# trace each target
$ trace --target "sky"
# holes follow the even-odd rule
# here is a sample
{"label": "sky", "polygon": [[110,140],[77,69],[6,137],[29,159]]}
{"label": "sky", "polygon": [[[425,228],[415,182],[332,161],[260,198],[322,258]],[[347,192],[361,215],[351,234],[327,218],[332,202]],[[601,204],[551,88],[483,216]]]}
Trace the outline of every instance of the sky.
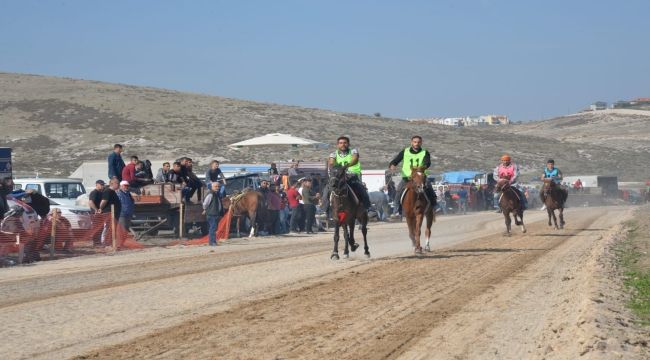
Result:
{"label": "sky", "polygon": [[216,1],[95,1],[91,0],[61,1],[0,0],[0,72],[30,73],[155,87],[266,102],[403,118],[505,114],[515,121],[527,121],[573,113],[600,99],[608,102],[650,96],[650,0],[542,0],[336,1]]}

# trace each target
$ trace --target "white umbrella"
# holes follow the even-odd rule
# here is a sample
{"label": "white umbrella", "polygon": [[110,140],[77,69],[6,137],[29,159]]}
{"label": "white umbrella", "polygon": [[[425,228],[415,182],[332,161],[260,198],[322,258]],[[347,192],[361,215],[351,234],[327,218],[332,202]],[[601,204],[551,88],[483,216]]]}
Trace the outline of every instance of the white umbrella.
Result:
{"label": "white umbrella", "polygon": [[323,147],[327,147],[327,144],[313,140],[298,137],[287,134],[276,133],[272,133],[228,145],[232,148],[238,148],[254,146],[284,145],[288,145],[294,147],[304,146]]}

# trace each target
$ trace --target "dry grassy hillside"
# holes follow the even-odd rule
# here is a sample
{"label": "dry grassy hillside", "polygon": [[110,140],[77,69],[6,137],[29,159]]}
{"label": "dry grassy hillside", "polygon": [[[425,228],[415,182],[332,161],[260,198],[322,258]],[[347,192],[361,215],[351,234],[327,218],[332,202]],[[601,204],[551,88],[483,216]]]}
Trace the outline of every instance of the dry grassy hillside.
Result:
{"label": "dry grassy hillside", "polygon": [[[228,149],[227,144],[272,132],[282,132],[330,143],[341,134],[351,135],[354,144],[360,148],[364,168],[384,168],[392,157],[407,144],[411,134],[421,134],[425,139],[425,145],[434,155],[434,171],[461,169],[492,169],[502,152],[510,152],[530,173],[538,173],[546,157],[553,156],[567,173],[618,173],[625,180],[642,180],[647,178],[650,161],[647,151],[608,144],[602,141],[581,143],[558,140],[546,134],[538,134],[524,126],[513,130],[526,132],[515,136],[504,135],[504,129],[460,129],[434,125],[414,124],[398,119],[377,118],[363,115],[248,101],[150,88],[71,79],[15,74],[0,73],[0,145],[14,148],[14,169],[21,174],[32,174],[37,171],[44,175],[66,176],[84,160],[104,159],[111,150],[112,144],[118,142],[126,145],[126,155],[136,154],[143,158],[176,158],[186,154],[205,164],[207,160],[217,157],[230,162],[267,162],[295,157],[291,151],[280,149],[257,151]],[[300,157],[311,160],[326,158],[328,150],[303,149]],[[588,126],[583,130],[586,136],[592,133]]]}
{"label": "dry grassy hillside", "polygon": [[550,138],[568,142],[584,144],[597,144],[621,150],[629,150],[648,153],[650,149],[650,111],[617,109],[587,112],[560,117],[544,121],[538,121],[505,128],[516,133]]}

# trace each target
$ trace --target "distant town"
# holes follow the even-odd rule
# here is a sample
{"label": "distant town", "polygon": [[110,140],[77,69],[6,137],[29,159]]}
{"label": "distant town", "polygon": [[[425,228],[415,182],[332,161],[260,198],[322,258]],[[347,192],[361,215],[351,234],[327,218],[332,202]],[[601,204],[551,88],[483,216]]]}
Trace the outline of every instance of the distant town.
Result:
{"label": "distant town", "polygon": [[507,115],[483,115],[481,116],[449,117],[447,118],[420,118],[408,119],[408,121],[419,123],[438,124],[458,127],[473,126],[507,125],[511,123]]}
{"label": "distant town", "polygon": [[[482,115],[480,116],[448,117],[442,118],[437,117],[427,118],[411,118],[406,120],[416,123],[437,124],[458,127],[486,126],[505,125],[512,124],[507,115]],[[610,104],[603,101],[598,101],[593,103],[587,108],[580,111],[581,112],[597,111],[611,109],[619,109],[650,110],[650,98],[647,97],[643,98],[638,98],[631,100],[620,100]],[[522,123],[520,121],[514,123]]]}

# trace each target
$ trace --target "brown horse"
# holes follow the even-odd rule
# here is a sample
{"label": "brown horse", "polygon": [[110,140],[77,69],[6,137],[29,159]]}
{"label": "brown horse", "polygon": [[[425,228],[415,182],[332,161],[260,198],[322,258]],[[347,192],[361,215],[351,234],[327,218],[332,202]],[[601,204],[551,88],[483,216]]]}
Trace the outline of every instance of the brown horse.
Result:
{"label": "brown horse", "polygon": [[240,226],[241,216],[247,216],[251,224],[249,236],[250,237],[257,235],[258,228],[256,225],[258,224],[262,214],[263,195],[257,191],[251,190],[244,190],[243,192],[234,194],[223,201],[224,207],[228,207],[233,212],[233,216],[237,216],[237,236],[240,236]]}
{"label": "brown horse", "polygon": [[333,260],[339,260],[338,250],[339,234],[339,230],[341,226],[343,227],[345,243],[344,256],[345,258],[349,257],[348,243],[353,253],[359,246],[354,239],[354,234],[355,222],[359,221],[364,242],[364,253],[366,257],[370,257],[369,249],[367,241],[367,232],[368,214],[361,201],[348,184],[345,167],[336,166],[332,168],[329,181],[330,195],[330,207],[335,224],[334,235],[334,248],[330,258]]}
{"label": "brown horse", "polygon": [[421,234],[421,227],[426,216],[426,227],[425,229],[426,243],[425,247],[426,251],[430,251],[430,240],[432,223],[435,222],[435,204],[430,204],[425,193],[426,180],[424,167],[411,167],[411,177],[406,184],[403,196],[402,205],[404,216],[406,218],[409,231],[409,236],[412,242],[416,254],[422,254],[422,249],[420,240]]}
{"label": "brown horse", "polygon": [[[561,188],[551,179],[544,179],[544,184],[540,195],[541,201],[545,204],[548,215],[548,225],[552,227],[551,219],[553,220],[555,229],[561,229],[564,227],[565,223],[563,215],[564,205],[568,195],[566,191]],[[559,228],[555,213],[555,209],[559,211],[559,215],[560,223]]]}
{"label": "brown horse", "polygon": [[526,228],[523,221],[523,213],[524,211],[521,205],[521,201],[517,193],[510,185],[509,181],[506,179],[500,179],[497,183],[495,189],[496,191],[501,193],[499,199],[499,206],[504,216],[507,232],[506,230],[506,235],[511,235],[511,222],[510,213],[512,213],[516,225],[520,225],[523,233],[526,233]]}

